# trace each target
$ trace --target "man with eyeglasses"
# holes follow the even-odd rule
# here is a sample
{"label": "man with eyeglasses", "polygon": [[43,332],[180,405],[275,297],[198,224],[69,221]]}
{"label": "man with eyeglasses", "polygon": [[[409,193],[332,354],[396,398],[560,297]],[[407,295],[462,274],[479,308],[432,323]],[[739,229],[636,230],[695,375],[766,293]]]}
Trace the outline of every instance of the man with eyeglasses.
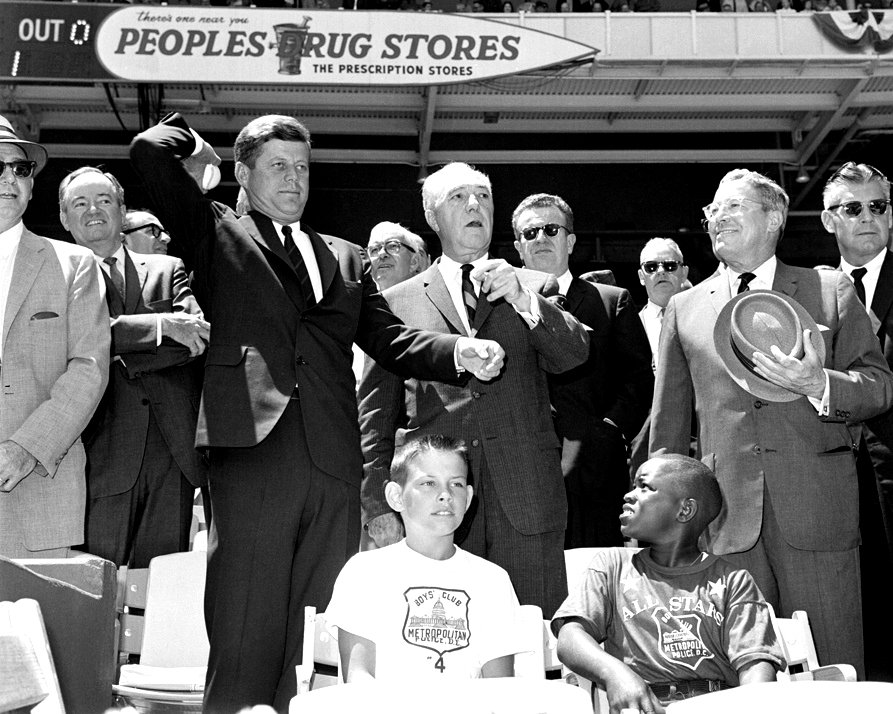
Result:
{"label": "man with eyeglasses", "polygon": [[627,463],[628,444],[641,428],[651,404],[653,381],[647,340],[627,289],[587,281],[572,275],[568,263],[576,242],[572,209],[559,195],[533,194],[521,201],[512,214],[514,245],[525,267],[549,273],[556,278],[567,310],[590,329],[590,347],[587,362],[569,371],[548,376],[555,430],[562,443],[562,470],[568,498],[568,522],[564,548],[623,546],[617,515],[629,486]]}
{"label": "man with eyeglasses", "polygon": [[[670,299],[663,322],[651,425],[650,453],[688,453],[693,404],[696,412],[700,455],[713,467],[723,492],[725,508],[706,533],[706,549],[750,570],[765,597],[784,618],[800,608],[809,614],[820,662],[850,662],[864,678],[859,565],[859,522],[856,468],[847,421],[860,421],[887,410],[893,400],[893,378],[850,280],[838,271],[819,271],[785,265],[774,255],[787,218],[788,196],[773,180],[755,172],[737,168],[722,179],[712,202],[704,208],[706,227],[721,267],[712,277]],[[763,381],[783,388],[786,402],[753,395],[728,371],[713,334],[721,311],[736,292],[770,288],[795,300],[820,325],[820,336],[803,331],[804,357],[786,355],[773,345],[771,354],[755,351],[744,363]],[[826,359],[822,362],[812,339],[824,341]]]}
{"label": "man with eyeglasses", "polygon": [[[853,282],[858,296],[868,313],[889,366],[893,367],[893,256],[889,251],[890,230],[893,223],[893,211],[890,206],[890,183],[884,174],[872,166],[847,162],[833,174],[824,187],[822,221],[824,228],[835,237],[841,257],[840,268]],[[883,607],[884,579],[893,569],[893,412],[888,411],[853,427],[860,431],[858,464],[860,477],[863,598],[865,613]],[[889,680],[893,674],[893,663],[888,655],[893,626],[885,622],[866,630],[866,657],[869,674]]]}
{"label": "man with eyeglasses", "polygon": [[103,272],[111,326],[113,358],[107,391],[84,434],[88,460],[88,495],[84,550],[123,566],[146,568],[153,557],[188,550],[194,490],[207,484],[206,464],[193,446],[201,384],[190,363],[206,350],[210,327],[192,293],[183,262],[173,257],[132,253],[122,244],[122,224],[126,210],[123,189],[114,175],[90,166],[75,170],[63,179],[59,188],[60,221],[78,244],[92,250]]}
{"label": "man with eyeglasses", "polygon": [[380,222],[372,228],[366,250],[372,269],[372,277],[381,292],[428,268],[430,262],[424,240],[419,236],[398,223],[388,222]]}
{"label": "man with eyeglasses", "polygon": [[153,213],[144,209],[140,210],[128,209],[124,220],[122,233],[124,238],[124,245],[133,252],[143,254],[157,254],[166,255],[171,238],[158,219]]}
{"label": "man with eyeglasses", "polygon": [[11,123],[0,115],[0,336],[0,369],[4,385],[0,395],[0,555],[9,558],[67,558],[72,547],[82,543],[86,494],[84,473],[86,460],[80,436],[102,396],[108,376],[110,338],[103,283],[92,253],[84,248],[34,235],[21,221],[33,192],[35,177],[48,161],[45,147],[19,137]]}
{"label": "man with eyeglasses", "polygon": [[588,337],[583,325],[545,296],[559,294],[553,276],[512,266],[505,261],[489,257],[494,208],[490,178],[465,163],[454,162],[431,174],[422,186],[422,200],[427,222],[440,238],[443,255],[428,270],[387,290],[384,295],[393,311],[409,324],[446,333],[471,334],[496,340],[506,347],[506,367],[498,379],[486,385],[473,378],[460,386],[403,378],[377,365],[368,366],[358,392],[365,464],[363,491],[364,524],[379,547],[401,538],[400,519],[385,502],[384,489],[394,450],[408,439],[431,433],[445,433],[464,440],[469,448],[469,465],[476,495],[455,540],[463,549],[500,565],[509,573],[520,602],[539,605],[548,618],[567,596],[563,549],[567,509],[558,442],[550,415],[547,374],[562,372],[583,363],[588,355]]}

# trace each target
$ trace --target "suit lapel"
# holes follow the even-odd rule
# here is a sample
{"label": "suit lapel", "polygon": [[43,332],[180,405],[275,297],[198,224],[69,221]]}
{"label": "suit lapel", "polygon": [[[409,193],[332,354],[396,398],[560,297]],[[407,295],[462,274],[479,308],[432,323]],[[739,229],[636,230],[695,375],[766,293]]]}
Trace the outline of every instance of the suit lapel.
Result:
{"label": "suit lapel", "polygon": [[[883,324],[887,315],[893,304],[893,255],[888,251],[881,266],[880,274],[872,301],[871,310]],[[885,336],[883,327],[877,332],[883,346],[884,344]]]}
{"label": "suit lapel", "polygon": [[580,279],[575,277],[571,282],[567,292],[565,310],[570,313],[576,315],[584,299],[584,292],[581,288],[580,284]]}
{"label": "suit lapel", "polygon": [[299,311],[303,311],[306,307],[297,276],[290,260],[271,220],[266,216],[252,210],[248,215],[239,219],[239,223],[257,244],[265,255],[271,268],[279,278],[284,290]]}
{"label": "suit lapel", "polygon": [[462,334],[466,332],[461,319],[454,304],[439,268],[439,258],[423,275],[426,295],[435,307],[458,334]]}
{"label": "suit lapel", "polygon": [[724,272],[717,272],[707,285],[710,293],[710,302],[718,316],[723,307],[731,298],[731,293],[727,277]]}
{"label": "suit lapel", "polygon": [[125,314],[134,314],[137,312],[143,288],[147,279],[148,272],[145,264],[145,260],[141,258],[133,259],[128,251],[125,248],[125,262],[124,260],[125,288],[126,294],[124,302],[124,310]]}
{"label": "suit lapel", "polygon": [[780,292],[792,298],[796,299],[797,286],[797,281],[795,272],[790,270],[788,266],[777,259],[775,276],[773,282],[773,290]]}
{"label": "suit lapel", "polygon": [[2,340],[4,344],[11,325],[29,292],[45,259],[45,246],[28,230],[24,228],[14,262],[4,319]]}

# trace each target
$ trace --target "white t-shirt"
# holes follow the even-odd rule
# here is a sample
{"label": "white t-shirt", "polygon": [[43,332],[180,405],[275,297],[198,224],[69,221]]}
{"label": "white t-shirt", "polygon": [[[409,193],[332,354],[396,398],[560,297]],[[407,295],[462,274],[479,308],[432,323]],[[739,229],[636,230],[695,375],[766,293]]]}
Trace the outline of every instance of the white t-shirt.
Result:
{"label": "white t-shirt", "polygon": [[458,678],[479,678],[483,664],[493,659],[520,651],[515,630],[519,604],[507,573],[499,566],[457,548],[453,556],[443,561],[431,559],[410,549],[405,540],[384,548],[360,553],[350,559],[337,578],[332,599],[325,613],[328,624],[368,639],[376,644],[376,680],[448,676]]}

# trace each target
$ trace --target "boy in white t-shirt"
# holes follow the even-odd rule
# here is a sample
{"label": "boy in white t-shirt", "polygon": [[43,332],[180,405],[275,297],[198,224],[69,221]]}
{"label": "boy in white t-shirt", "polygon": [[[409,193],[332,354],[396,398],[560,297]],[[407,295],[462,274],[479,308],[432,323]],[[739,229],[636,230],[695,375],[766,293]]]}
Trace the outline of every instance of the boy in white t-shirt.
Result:
{"label": "boy in white t-shirt", "polygon": [[472,500],[472,488],[467,482],[467,456],[463,441],[440,435],[427,435],[400,448],[395,454],[385,492],[388,503],[402,518],[407,536],[399,543],[353,556],[338,576],[326,615],[329,624],[337,627],[344,680],[352,683],[366,678],[403,679],[422,676],[467,678],[513,676],[513,654],[518,651],[514,629],[519,604],[508,575],[502,568],[456,547],[452,538]]}

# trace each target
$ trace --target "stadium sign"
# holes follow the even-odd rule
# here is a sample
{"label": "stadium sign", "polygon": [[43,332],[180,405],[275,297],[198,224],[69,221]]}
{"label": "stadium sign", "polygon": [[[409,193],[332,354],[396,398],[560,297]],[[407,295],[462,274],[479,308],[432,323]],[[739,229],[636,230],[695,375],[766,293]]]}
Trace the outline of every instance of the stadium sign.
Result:
{"label": "stadium sign", "polygon": [[[519,73],[594,56],[595,48],[554,35],[488,19],[451,14],[374,11],[318,11],[204,7],[184,5],[91,6],[48,3],[0,3],[4,29],[1,77],[162,82],[360,85],[425,85],[475,81]],[[38,69],[36,59],[52,47],[57,59]],[[77,78],[65,73],[65,54],[82,69]],[[84,75],[85,64],[92,64],[92,72]],[[94,55],[88,60],[82,56],[87,49]],[[9,17],[8,9],[16,9],[17,16]],[[96,18],[100,6],[105,16]]]}

